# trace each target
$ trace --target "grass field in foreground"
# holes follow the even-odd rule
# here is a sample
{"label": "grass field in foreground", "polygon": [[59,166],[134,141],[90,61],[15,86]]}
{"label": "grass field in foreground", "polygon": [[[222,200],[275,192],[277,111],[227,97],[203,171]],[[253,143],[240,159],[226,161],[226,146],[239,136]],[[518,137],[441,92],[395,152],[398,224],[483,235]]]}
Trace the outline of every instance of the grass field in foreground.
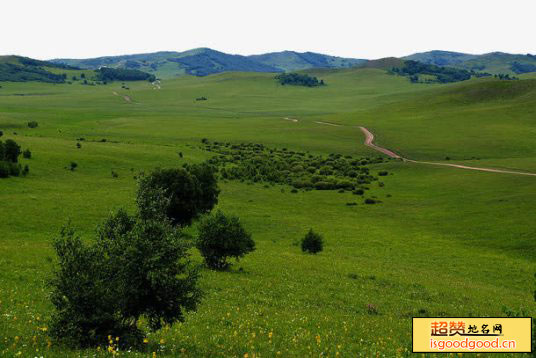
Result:
{"label": "grass field in foreground", "polygon": [[[126,92],[119,83],[98,86],[3,83],[0,92],[0,130],[33,152],[29,177],[0,180],[0,356],[47,357],[109,356],[104,348],[77,352],[49,341],[44,327],[51,310],[45,285],[53,259],[50,240],[69,217],[87,240],[91,238],[96,226],[110,211],[122,207],[134,210],[135,173],[157,167],[170,167],[206,159],[210,154],[200,149],[200,139],[236,142],[253,142],[322,154],[337,153],[359,156],[377,156],[366,146],[357,125],[367,125],[377,136],[378,142],[411,158],[441,160],[450,155],[452,162],[536,171],[534,124],[536,86],[533,81],[499,82],[484,80],[446,86],[410,84],[406,79],[385,74],[377,69],[322,71],[326,88],[278,87],[269,74],[223,74],[201,78],[187,77],[163,82],[161,91],[146,83],[133,83]],[[373,185],[370,192],[384,202],[365,206],[357,195],[318,191],[291,193],[289,187],[222,182],[219,209],[239,215],[257,243],[257,249],[226,273],[203,271],[201,284],[206,294],[197,312],[188,315],[185,322],[149,335],[149,343],[145,352],[120,352],[125,356],[212,357],[270,357],[339,356],[384,357],[411,356],[411,316],[503,316],[502,306],[536,312],[532,296],[536,253],[534,243],[535,178],[430,167],[393,161],[373,167],[373,171],[389,170],[384,189]],[[296,243],[311,226],[326,238],[325,251],[315,256],[303,255]],[[40,122],[36,130],[25,127],[29,119]],[[79,164],[74,172],[64,169],[72,160]],[[76,148],[76,138],[85,137],[81,150]],[[339,127],[317,124],[318,121],[343,124]],[[207,96],[209,101],[195,102],[198,96]],[[366,306],[375,305],[377,312],[370,311]],[[112,169],[120,175],[112,179]]]}

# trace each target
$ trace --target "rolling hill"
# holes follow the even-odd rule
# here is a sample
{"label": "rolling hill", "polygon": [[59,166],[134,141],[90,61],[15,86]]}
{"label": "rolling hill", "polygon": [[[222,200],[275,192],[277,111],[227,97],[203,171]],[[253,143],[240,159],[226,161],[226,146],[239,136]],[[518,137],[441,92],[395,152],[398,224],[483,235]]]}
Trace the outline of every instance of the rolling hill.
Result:
{"label": "rolling hill", "polygon": [[494,74],[518,74],[532,72],[536,72],[536,56],[529,54],[524,55],[520,54],[511,54],[500,52],[494,52],[481,55],[477,55],[454,52],[442,51],[433,51],[418,53],[405,57],[406,60],[412,60],[428,64],[443,66],[457,67],[462,69],[488,72]]}
{"label": "rolling hill", "polygon": [[248,57],[269,66],[275,67],[283,71],[290,71],[303,70],[313,68],[338,68],[353,67],[367,62],[367,60],[359,59],[337,57],[310,52],[301,53],[292,51],[284,51],[250,56]]}
{"label": "rolling hill", "polygon": [[120,68],[137,69],[151,73],[161,78],[171,78],[186,74],[201,76],[224,72],[279,72],[300,70],[312,68],[341,68],[355,66],[365,62],[366,60],[343,58],[309,52],[303,53],[288,51],[258,55],[247,56],[227,54],[207,48],[200,48],[182,52],[161,52],[120,56],[113,56],[85,59],[55,59],[50,61],[55,63],[75,66],[86,69],[96,69],[103,66]]}
{"label": "rolling hill", "polygon": [[36,60],[24,57],[16,56],[0,56],[0,82],[4,81],[17,82],[36,81],[54,83],[64,83],[66,78],[63,74],[54,73],[54,70],[72,70],[72,67],[62,64],[54,64],[49,62]]}

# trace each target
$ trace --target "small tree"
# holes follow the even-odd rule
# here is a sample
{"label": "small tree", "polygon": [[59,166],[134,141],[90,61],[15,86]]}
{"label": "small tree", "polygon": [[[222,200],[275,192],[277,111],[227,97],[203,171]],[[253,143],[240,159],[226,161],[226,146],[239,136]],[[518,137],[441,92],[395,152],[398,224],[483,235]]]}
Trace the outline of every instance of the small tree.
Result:
{"label": "small tree", "polygon": [[315,254],[323,250],[323,237],[319,234],[315,233],[311,228],[309,231],[302,240],[301,243],[301,247],[303,252],[312,253],[310,254]]}
{"label": "small tree", "polygon": [[200,220],[199,227],[199,234],[197,242],[197,246],[205,260],[207,267],[218,270],[223,270],[229,267],[228,258],[234,257],[236,260],[255,250],[255,244],[250,235],[242,226],[237,216],[226,216],[220,210],[214,214],[207,215]]}
{"label": "small tree", "polygon": [[31,121],[27,123],[27,126],[30,128],[37,128],[38,126],[38,122],[36,121]]}
{"label": "small tree", "polygon": [[28,159],[30,159],[32,155],[30,150],[28,149],[27,149],[22,152],[23,156],[23,158]]}
{"label": "small tree", "polygon": [[3,135],[3,131],[1,129],[0,131],[0,137],[4,136]]}
{"label": "small tree", "polygon": [[164,325],[184,320],[184,312],[195,309],[200,299],[200,292],[197,286],[198,270],[190,261],[188,252],[190,245],[181,231],[171,226],[168,221],[142,219],[138,216],[129,216],[125,211],[121,210],[111,216],[98,228],[96,244],[85,245],[70,227],[64,228],[53,244],[59,261],[50,282],[52,302],[56,309],[52,318],[50,333],[53,338],[77,346],[94,346],[104,344],[107,336],[120,337],[120,344],[133,347],[140,343],[144,335],[138,323],[143,316],[151,330],[158,330]]}
{"label": "small tree", "polygon": [[15,141],[11,139],[7,139],[4,143],[3,148],[3,152],[4,160],[13,163],[17,163],[18,161],[18,157],[20,156],[21,152],[21,148]]}
{"label": "small tree", "polygon": [[70,165],[70,170],[73,171],[78,167],[78,164],[75,162],[71,162]]}
{"label": "small tree", "polygon": [[214,168],[206,164],[188,166],[176,169],[158,169],[147,176],[140,178],[137,200],[141,215],[147,218],[150,213],[143,208],[145,204],[158,191],[162,191],[164,196],[170,199],[165,206],[161,208],[174,225],[186,225],[190,224],[192,220],[203,214],[207,213],[217,204],[219,191]]}

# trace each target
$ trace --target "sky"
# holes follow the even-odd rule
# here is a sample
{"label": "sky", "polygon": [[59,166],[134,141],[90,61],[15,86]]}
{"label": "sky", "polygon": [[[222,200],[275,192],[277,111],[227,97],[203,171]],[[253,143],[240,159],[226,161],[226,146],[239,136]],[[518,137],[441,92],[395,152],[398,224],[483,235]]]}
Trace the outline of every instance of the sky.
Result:
{"label": "sky", "polygon": [[3,1],[0,25],[0,55],[14,54],[40,59],[65,58],[82,58],[162,51],[181,51],[201,47],[209,47],[223,52],[246,55],[285,50],[310,51],[346,57],[372,59],[393,56],[400,57],[414,53],[437,49],[477,54],[495,51],[536,54],[534,15],[536,11],[536,0],[451,0],[447,1],[425,0],[351,0],[309,1],[295,0],[189,0],[143,0],[96,0],[88,1],[70,0]]}

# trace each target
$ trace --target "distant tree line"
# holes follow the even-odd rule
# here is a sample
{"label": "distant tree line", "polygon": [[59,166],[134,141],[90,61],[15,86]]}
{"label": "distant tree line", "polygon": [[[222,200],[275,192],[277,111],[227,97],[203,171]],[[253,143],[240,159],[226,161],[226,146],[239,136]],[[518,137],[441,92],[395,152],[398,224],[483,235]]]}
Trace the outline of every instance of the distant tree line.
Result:
{"label": "distant tree line", "polygon": [[97,75],[97,79],[101,81],[112,81],[116,80],[121,81],[155,81],[156,77],[153,75],[142,71],[130,69],[111,68],[105,67],[96,70]]}
{"label": "distant tree line", "polygon": [[532,64],[522,63],[516,62],[518,61],[512,63],[511,68],[512,71],[517,74],[520,74],[532,72],[536,72],[536,65]]}
{"label": "distant tree line", "polygon": [[61,63],[52,63],[50,62],[37,60],[25,57],[24,57],[17,58],[21,64],[26,66],[43,67],[43,66],[47,67],[51,67],[65,69],[75,70],[79,70],[80,68]]}
{"label": "distant tree line", "polygon": [[31,65],[19,65],[11,63],[0,63],[0,81],[23,82],[32,81],[36,81],[54,83],[64,83],[66,79],[66,74],[55,74],[47,71],[39,67]]}
{"label": "distant tree line", "polygon": [[426,75],[435,76],[436,80],[427,79],[427,82],[433,82],[446,83],[464,81],[470,79],[473,75],[478,77],[489,76],[491,74],[482,73],[449,67],[443,67],[430,64],[425,64],[417,61],[407,60],[404,67],[395,67],[391,69],[393,73],[409,77],[410,81],[414,83],[419,82],[419,75]]}
{"label": "distant tree line", "polygon": [[314,87],[321,86],[325,85],[324,81],[320,80],[316,77],[305,74],[291,73],[283,73],[276,76],[275,75],[275,79],[278,80],[281,85],[294,85],[310,87]]}
{"label": "distant tree line", "polygon": [[494,78],[501,80],[519,80],[519,78],[514,76],[510,76],[509,74],[504,74],[500,73],[502,74],[496,74],[495,73]]}

